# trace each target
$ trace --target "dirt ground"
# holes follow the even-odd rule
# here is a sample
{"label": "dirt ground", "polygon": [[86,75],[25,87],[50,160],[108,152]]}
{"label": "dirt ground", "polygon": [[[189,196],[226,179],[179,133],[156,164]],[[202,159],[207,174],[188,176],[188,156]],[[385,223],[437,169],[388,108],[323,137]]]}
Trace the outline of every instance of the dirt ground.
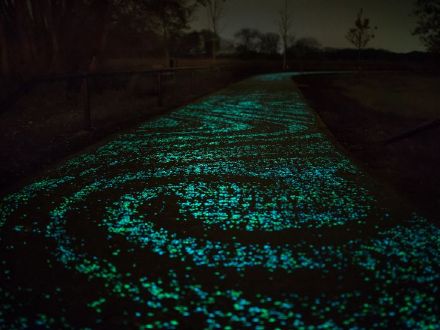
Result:
{"label": "dirt ground", "polygon": [[432,220],[438,221],[440,200],[440,124],[407,138],[400,139],[392,143],[383,143],[387,140],[440,117],[439,96],[440,77],[411,73],[365,73],[360,76],[356,74],[318,75],[294,77],[302,92],[340,143],[371,172],[371,174],[408,197],[420,211]]}

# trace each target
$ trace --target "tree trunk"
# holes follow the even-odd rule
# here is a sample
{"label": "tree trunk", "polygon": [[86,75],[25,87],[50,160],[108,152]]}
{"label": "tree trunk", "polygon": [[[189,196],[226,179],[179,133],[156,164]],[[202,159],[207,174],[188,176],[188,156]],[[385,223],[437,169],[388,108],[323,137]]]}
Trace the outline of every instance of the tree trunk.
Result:
{"label": "tree trunk", "polygon": [[60,23],[62,19],[62,12],[50,1],[46,1],[42,7],[42,15],[46,24],[48,42],[50,45],[49,49],[47,53],[47,62],[48,70],[53,73],[58,71],[60,63],[60,48],[59,35],[62,33],[59,31],[60,27],[59,21]]}
{"label": "tree trunk", "polygon": [[47,72],[50,67],[52,55],[52,50],[51,35],[49,29],[49,22],[48,22],[50,14],[49,5],[49,0],[40,0],[38,1],[30,1],[27,3],[31,4],[31,14],[32,20],[31,29],[34,31],[32,37],[34,41],[34,49],[35,55],[39,58],[41,72]]}
{"label": "tree trunk", "polygon": [[217,36],[215,36],[217,35],[213,36],[212,43],[212,61],[214,65],[216,63],[217,51]]}
{"label": "tree trunk", "polygon": [[106,48],[109,32],[110,34],[111,22],[111,18],[112,6],[110,1],[104,1],[100,10],[102,15],[101,17],[102,21],[101,24],[102,28],[99,32],[97,43],[98,43],[97,55],[97,59],[98,63],[103,63],[103,56]]}
{"label": "tree trunk", "polygon": [[0,52],[1,58],[0,56],[1,66],[1,74],[5,76],[8,76],[10,72],[8,54],[8,47],[7,43],[4,29],[2,24],[0,22]]}
{"label": "tree trunk", "polygon": [[170,62],[171,58],[169,49],[168,45],[165,45],[164,48],[164,55],[165,63],[165,67],[169,68],[170,66]]}
{"label": "tree trunk", "polygon": [[28,74],[31,72],[28,72],[33,64],[33,49],[32,42],[29,37],[29,33],[28,28],[29,28],[27,15],[29,14],[28,10],[26,7],[25,1],[21,0],[16,0],[16,18],[17,16],[16,26],[18,37],[18,42],[19,48],[21,53],[19,57],[19,66],[17,69],[19,73],[24,74]]}
{"label": "tree trunk", "polygon": [[283,70],[285,71],[287,68],[287,59],[286,52],[284,52],[283,57]]}
{"label": "tree trunk", "polygon": [[59,61],[60,49],[59,45],[58,38],[55,31],[52,31],[51,35],[52,43],[52,54],[51,63],[50,67],[51,71],[56,72],[59,68]]}
{"label": "tree trunk", "polygon": [[216,25],[217,24],[215,20],[213,20],[212,25],[213,23],[213,27],[212,32],[213,32],[212,45],[212,59],[213,65],[215,65],[217,57],[217,47],[218,37]]}
{"label": "tree trunk", "polygon": [[286,44],[284,44],[283,59],[283,69],[284,71],[287,70],[287,48]]}
{"label": "tree trunk", "polygon": [[170,57],[171,59],[170,52],[170,34],[169,32],[167,18],[165,17],[161,17],[161,23],[162,27],[161,29],[162,34],[161,36],[164,55],[165,65],[166,68],[170,67]]}
{"label": "tree trunk", "polygon": [[107,22],[105,26],[100,39],[98,52],[100,56],[100,60],[102,60],[102,56],[106,48],[107,44],[108,37],[110,30],[110,26]]}

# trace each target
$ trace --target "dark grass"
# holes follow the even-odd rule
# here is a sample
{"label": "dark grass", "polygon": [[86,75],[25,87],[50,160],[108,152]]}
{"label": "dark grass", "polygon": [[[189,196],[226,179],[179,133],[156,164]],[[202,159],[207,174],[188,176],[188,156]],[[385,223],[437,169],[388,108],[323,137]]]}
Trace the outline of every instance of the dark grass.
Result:
{"label": "dark grass", "polygon": [[420,211],[433,220],[438,219],[438,206],[440,203],[440,127],[436,126],[390,144],[382,143],[389,139],[428,121],[440,118],[440,108],[438,108],[438,89],[440,78],[432,75],[404,72],[396,73],[374,73],[362,74],[301,76],[295,79],[303,93],[336,138],[352,155],[365,165],[374,176],[405,195],[420,208]]}

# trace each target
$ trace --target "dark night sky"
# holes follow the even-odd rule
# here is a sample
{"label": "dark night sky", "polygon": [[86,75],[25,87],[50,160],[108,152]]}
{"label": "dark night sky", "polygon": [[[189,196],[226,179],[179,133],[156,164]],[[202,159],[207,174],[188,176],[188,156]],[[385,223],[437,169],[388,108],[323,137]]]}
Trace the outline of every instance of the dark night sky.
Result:
{"label": "dark night sky", "polygon": [[[345,39],[346,32],[353,24],[357,13],[360,8],[364,8],[367,16],[371,19],[372,25],[379,28],[376,39],[371,43],[371,47],[386,49],[399,52],[405,52],[424,49],[417,36],[410,35],[416,20],[412,15],[414,0],[290,0],[289,4],[292,9],[294,20],[292,32],[297,37],[314,37],[320,41],[323,46],[336,47],[351,47]],[[223,38],[232,39],[235,32],[243,27],[249,27],[256,28],[263,32],[277,32],[277,24],[278,12],[282,5],[283,0],[227,0],[226,5],[225,15],[221,23],[221,34]],[[193,25],[196,30],[207,27],[205,12],[199,11]]]}

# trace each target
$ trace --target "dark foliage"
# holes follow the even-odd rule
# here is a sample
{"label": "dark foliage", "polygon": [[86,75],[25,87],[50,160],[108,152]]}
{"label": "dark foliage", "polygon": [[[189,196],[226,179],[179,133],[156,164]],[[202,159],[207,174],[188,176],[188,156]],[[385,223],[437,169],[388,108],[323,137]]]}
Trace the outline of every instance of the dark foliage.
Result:
{"label": "dark foliage", "polygon": [[37,75],[61,72],[75,72],[88,70],[92,61],[97,62],[110,53],[125,55],[123,49],[130,48],[137,54],[150,51],[157,54],[158,50],[166,57],[170,56],[173,40],[186,30],[197,2],[190,0],[80,0],[1,0],[0,5],[0,49],[1,71],[2,75],[15,76],[20,75],[23,79]]}
{"label": "dark foliage", "polygon": [[416,0],[416,6],[415,13],[418,18],[417,26],[414,32],[415,35],[419,35],[428,50],[435,53],[440,53],[440,0]]}

